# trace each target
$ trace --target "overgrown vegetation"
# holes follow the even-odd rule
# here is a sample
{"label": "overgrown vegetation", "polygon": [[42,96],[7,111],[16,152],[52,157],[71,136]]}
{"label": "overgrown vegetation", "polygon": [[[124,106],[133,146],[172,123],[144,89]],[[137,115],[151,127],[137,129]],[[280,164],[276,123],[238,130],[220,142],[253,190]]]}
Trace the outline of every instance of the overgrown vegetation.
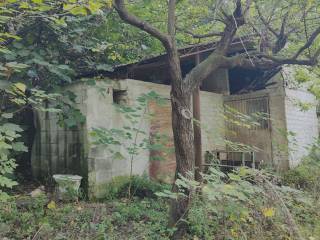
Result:
{"label": "overgrown vegetation", "polygon": [[81,202],[77,204],[57,204],[50,203],[46,197],[42,197],[32,198],[28,197],[22,199],[18,198],[12,199],[8,202],[0,202],[0,238],[19,239],[71,239],[95,239],[99,240],[110,239],[169,239],[171,230],[167,228],[167,206],[166,202],[147,198],[143,200],[135,199],[129,203],[124,200],[118,199],[104,203],[91,203]]}
{"label": "overgrown vegetation", "polygon": [[122,198],[127,198],[129,190],[130,187],[131,197],[138,197],[142,199],[147,198],[156,198],[156,193],[161,192],[166,190],[170,190],[171,186],[170,185],[162,184],[154,181],[150,181],[147,176],[142,177],[136,176],[120,176],[112,179],[111,183],[107,187],[107,192],[105,198],[107,200],[112,200]]}
{"label": "overgrown vegetation", "polygon": [[[212,167],[209,172],[203,175],[204,183],[199,183],[184,178],[176,183],[181,187],[187,187],[193,190],[198,190],[189,209],[188,215],[180,221],[186,221],[188,228],[188,232],[185,239],[228,239],[232,240],[249,239],[275,240],[290,239],[306,239],[315,240],[320,239],[320,223],[319,202],[308,190],[304,189],[299,190],[282,185],[280,180],[271,174],[245,168],[227,175]],[[78,203],[59,203],[42,194],[34,198],[27,196],[16,196],[0,203],[0,238],[19,239],[148,239],[170,239],[175,229],[168,228],[167,214],[170,198],[175,198],[177,193],[172,193],[168,185],[162,185],[149,180],[145,177],[134,176],[131,180],[127,177],[117,177],[108,187],[109,191],[105,200],[99,203],[91,203],[82,201]],[[129,185],[130,183],[133,193],[131,199],[126,198]],[[177,194],[183,195],[183,190]]]}
{"label": "overgrown vegetation", "polygon": [[311,149],[310,154],[303,160],[301,164],[285,173],[284,176],[284,182],[289,185],[298,189],[306,190],[310,192],[318,199],[320,198],[320,151],[319,140]]}
{"label": "overgrown vegetation", "polygon": [[33,104],[33,108],[42,111],[56,111],[56,109],[46,108],[43,106],[43,102],[49,100],[56,100],[58,94],[47,94],[41,90],[33,89],[27,93],[26,85],[22,83],[8,84],[2,87],[0,93],[2,97],[0,101],[0,108],[5,110],[4,112],[0,111],[0,183],[0,199],[7,197],[7,195],[4,190],[14,186],[18,183],[13,180],[14,171],[17,166],[15,158],[19,153],[29,151],[21,140],[23,129],[13,121],[15,115],[24,110],[30,108]]}
{"label": "overgrown vegetation", "polygon": [[319,214],[316,210],[319,206],[316,200],[307,192],[299,191],[295,189],[280,185],[278,180],[274,182],[274,176],[266,173],[244,169],[240,169],[237,174],[233,173],[225,175],[218,171],[211,169],[211,173],[204,176],[206,183],[202,188],[202,195],[196,195],[189,212],[188,221],[192,233],[201,239],[311,239],[318,239],[320,229]]}

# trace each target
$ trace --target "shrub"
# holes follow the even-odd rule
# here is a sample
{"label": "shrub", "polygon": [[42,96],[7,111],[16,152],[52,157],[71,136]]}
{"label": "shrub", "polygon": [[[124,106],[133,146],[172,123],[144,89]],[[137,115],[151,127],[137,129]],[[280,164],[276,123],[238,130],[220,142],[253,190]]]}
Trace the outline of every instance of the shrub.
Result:
{"label": "shrub", "polygon": [[313,192],[313,193],[318,195],[320,190],[320,151],[319,142],[313,146],[309,155],[304,159],[300,165],[295,168],[290,170],[284,174],[283,179],[285,184],[295,187],[295,188],[308,190]]}
{"label": "shrub", "polygon": [[193,199],[190,205],[186,219],[180,220],[187,222],[189,227],[189,234],[188,239],[227,239],[231,240],[246,239],[257,239],[261,240],[278,239],[314,239],[314,236],[318,236],[319,228],[319,223],[318,204],[314,204],[309,195],[304,192],[289,187],[279,186],[278,181],[274,182],[275,176],[266,172],[253,169],[241,168],[237,171],[226,174],[215,168],[210,168],[208,173],[203,175],[204,183],[198,183],[193,180],[180,176],[176,182],[179,192],[173,193],[168,191],[160,193],[159,195],[173,199],[188,197],[184,193],[185,188],[194,193]]}
{"label": "shrub", "polygon": [[128,176],[119,176],[114,178],[113,178],[112,182],[107,186],[107,190],[106,199],[112,199],[128,197],[129,189],[130,187],[130,196],[135,196],[141,198],[156,198],[156,193],[170,188],[170,186],[165,184],[161,184],[157,182],[153,181],[149,179],[145,176],[132,176],[131,178]]}
{"label": "shrub", "polygon": [[[10,236],[16,236],[12,239],[25,239],[27,234],[32,234],[37,228],[39,223],[39,219],[43,219],[46,214],[46,205],[48,201],[45,195],[40,195],[37,197],[33,198],[29,196],[14,197],[10,197],[5,201],[0,201],[0,224],[0,239],[3,239],[5,235]],[[5,231],[6,227],[10,229],[10,231]],[[14,231],[11,230],[14,229]]]}
{"label": "shrub", "polygon": [[[118,201],[114,202],[115,206],[112,215],[113,219],[112,223],[117,226],[121,228],[125,225],[130,227],[134,233],[135,238],[131,238],[127,235],[125,239],[150,239],[168,240],[170,235],[172,235],[174,229],[168,227],[168,218],[167,216],[168,206],[166,202],[158,199],[136,199],[129,203],[122,203]],[[141,235],[138,233],[142,233]]]}

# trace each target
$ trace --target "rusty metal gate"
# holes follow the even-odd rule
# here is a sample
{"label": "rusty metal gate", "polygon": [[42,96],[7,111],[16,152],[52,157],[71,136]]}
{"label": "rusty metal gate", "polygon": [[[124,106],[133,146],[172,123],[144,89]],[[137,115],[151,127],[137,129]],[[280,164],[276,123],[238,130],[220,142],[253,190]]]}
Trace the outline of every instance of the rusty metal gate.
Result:
{"label": "rusty metal gate", "polygon": [[[225,100],[226,129],[226,139],[237,146],[237,143],[246,145],[242,147],[250,146],[256,150],[256,161],[262,163],[271,163],[272,159],[272,150],[271,129],[269,103],[269,99],[268,95],[254,98],[239,96],[239,100],[233,95],[231,99]],[[233,147],[228,146],[226,150],[234,150]],[[235,159],[240,157],[234,156]]]}

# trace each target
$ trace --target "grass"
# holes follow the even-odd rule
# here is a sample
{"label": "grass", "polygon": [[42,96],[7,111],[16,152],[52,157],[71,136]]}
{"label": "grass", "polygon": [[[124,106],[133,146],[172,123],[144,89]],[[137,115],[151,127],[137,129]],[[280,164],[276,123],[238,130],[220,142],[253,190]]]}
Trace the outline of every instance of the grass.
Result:
{"label": "grass", "polygon": [[[9,239],[71,239],[111,239],[168,239],[171,232],[167,227],[167,206],[166,202],[153,199],[145,199],[143,200],[135,198],[130,202],[123,200],[119,200],[106,203],[90,203],[86,202],[57,204],[47,204],[47,200],[44,196],[30,201],[26,206],[20,206],[12,202],[10,203],[0,204],[0,239],[8,238]],[[24,201],[31,199],[25,197]]]}
{"label": "grass", "polygon": [[[131,186],[134,194],[129,201],[126,196],[128,191],[128,179],[116,177],[109,187],[110,191],[103,202],[93,202],[81,201],[77,203],[65,203],[53,202],[44,194],[35,198],[22,194],[10,197],[9,201],[0,202],[0,239],[27,239],[38,240],[42,239],[65,240],[87,239],[102,240],[132,240],[136,239],[165,240],[169,239],[175,229],[168,228],[168,213],[169,205],[167,200],[157,197],[155,192],[168,189],[167,185],[162,186],[145,178],[134,177]],[[249,194],[244,200],[238,199],[241,194],[256,186],[242,183],[233,185],[230,180],[226,182],[220,180],[212,185],[218,188],[211,193],[220,195],[221,201],[207,201],[205,194],[194,197],[187,220],[189,225],[189,229],[186,239],[204,240],[208,239],[223,240],[261,239],[272,240],[294,240],[295,238],[288,233],[288,224],[281,214],[281,208],[273,199],[257,198],[257,194]],[[307,240],[320,240],[320,217],[318,195],[315,196],[309,188],[298,190],[291,188],[283,187],[283,199],[295,220],[301,234]],[[290,178],[290,182],[293,186],[295,181]],[[247,201],[253,202],[248,206]],[[219,193],[219,189],[224,191]]]}

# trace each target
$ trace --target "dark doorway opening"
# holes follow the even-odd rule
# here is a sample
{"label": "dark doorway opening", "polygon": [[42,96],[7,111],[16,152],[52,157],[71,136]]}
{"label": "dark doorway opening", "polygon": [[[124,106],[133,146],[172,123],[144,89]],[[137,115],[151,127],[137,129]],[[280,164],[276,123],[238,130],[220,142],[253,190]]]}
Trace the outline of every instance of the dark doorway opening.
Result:
{"label": "dark doorway opening", "polygon": [[15,177],[16,175],[18,181],[21,182],[28,182],[33,181],[32,170],[31,160],[32,150],[36,129],[34,123],[34,115],[32,107],[31,106],[26,108],[23,111],[19,112],[15,118],[15,123],[19,125],[24,130],[21,137],[20,141],[22,141],[27,148],[28,150],[27,152],[19,153],[16,157],[16,162],[18,165],[15,171]]}

